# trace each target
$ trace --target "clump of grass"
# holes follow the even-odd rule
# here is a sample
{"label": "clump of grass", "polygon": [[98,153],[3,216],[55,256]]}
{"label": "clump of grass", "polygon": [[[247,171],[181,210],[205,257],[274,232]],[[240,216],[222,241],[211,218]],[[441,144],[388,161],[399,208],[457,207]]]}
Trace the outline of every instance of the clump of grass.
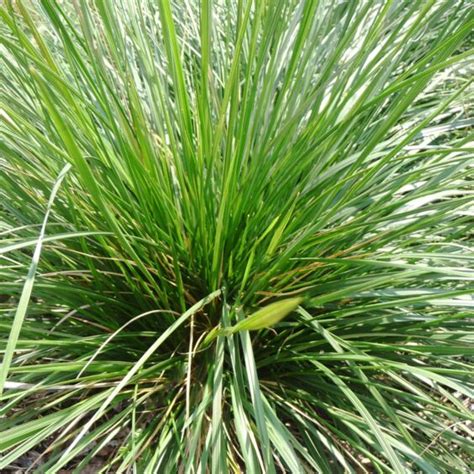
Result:
{"label": "clump of grass", "polygon": [[0,7],[1,84],[0,159],[0,347],[4,356],[0,372],[0,469],[6,469],[34,449],[40,453],[31,469],[52,473],[66,468],[78,473],[91,464],[107,472],[399,472],[468,472],[472,418],[467,403],[472,394],[472,261],[472,92],[471,78],[473,12],[468,1],[234,1],[39,1],[4,1]]}

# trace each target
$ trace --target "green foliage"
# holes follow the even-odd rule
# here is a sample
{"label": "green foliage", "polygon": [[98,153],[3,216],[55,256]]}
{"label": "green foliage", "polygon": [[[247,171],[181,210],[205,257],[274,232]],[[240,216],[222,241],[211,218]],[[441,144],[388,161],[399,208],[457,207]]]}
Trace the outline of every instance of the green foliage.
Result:
{"label": "green foliage", "polygon": [[474,11],[470,0],[200,0],[74,0],[1,1],[0,6],[0,347],[4,358],[0,371],[0,470],[19,465],[26,454],[37,451],[33,472],[83,472],[88,465],[100,472],[390,472],[467,472],[472,458],[472,343],[474,255],[471,248],[473,208],[472,74]]}

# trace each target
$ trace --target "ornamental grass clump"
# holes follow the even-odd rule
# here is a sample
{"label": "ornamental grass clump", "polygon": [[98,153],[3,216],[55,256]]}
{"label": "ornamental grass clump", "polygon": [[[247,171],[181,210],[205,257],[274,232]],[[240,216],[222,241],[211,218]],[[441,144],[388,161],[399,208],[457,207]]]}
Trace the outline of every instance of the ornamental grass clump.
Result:
{"label": "ornamental grass clump", "polygon": [[472,73],[474,12],[471,1],[455,0],[302,0],[74,0],[5,0],[0,9],[0,470],[28,469],[32,472],[132,472],[141,473],[468,472],[472,466],[473,314],[473,100]]}

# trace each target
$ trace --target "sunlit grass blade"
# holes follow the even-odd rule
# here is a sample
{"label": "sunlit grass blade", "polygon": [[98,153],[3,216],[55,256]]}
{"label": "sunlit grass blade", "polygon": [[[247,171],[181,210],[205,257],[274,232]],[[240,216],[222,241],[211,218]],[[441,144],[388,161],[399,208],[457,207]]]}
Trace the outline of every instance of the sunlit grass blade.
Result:
{"label": "sunlit grass blade", "polygon": [[[468,0],[253,1],[101,0],[7,0],[0,3],[0,353],[0,469],[46,472],[250,472],[467,472],[472,465],[473,279],[472,217],[474,149],[472,129],[474,96],[472,76],[474,11]],[[71,165],[66,186],[60,186],[65,162]]]}
{"label": "sunlit grass blade", "polygon": [[60,186],[71,166],[68,164],[62,170],[58,176],[53,186],[35,248],[32,258],[31,264],[25,281],[12,323],[10,332],[0,368],[0,396],[2,395],[7,378],[24,319],[27,313],[29,303],[33,289],[36,273],[40,258],[47,222],[55,199]]}

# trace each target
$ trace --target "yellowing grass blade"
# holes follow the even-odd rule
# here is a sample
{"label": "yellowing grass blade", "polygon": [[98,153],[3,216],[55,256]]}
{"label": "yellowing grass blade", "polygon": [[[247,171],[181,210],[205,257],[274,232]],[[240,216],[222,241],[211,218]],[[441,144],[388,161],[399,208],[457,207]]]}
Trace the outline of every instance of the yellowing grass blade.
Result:
{"label": "yellowing grass blade", "polygon": [[276,324],[297,308],[299,304],[304,300],[300,296],[279,301],[268,305],[260,309],[245,319],[241,321],[227,330],[225,331],[229,334],[245,330],[255,330],[268,328]]}

